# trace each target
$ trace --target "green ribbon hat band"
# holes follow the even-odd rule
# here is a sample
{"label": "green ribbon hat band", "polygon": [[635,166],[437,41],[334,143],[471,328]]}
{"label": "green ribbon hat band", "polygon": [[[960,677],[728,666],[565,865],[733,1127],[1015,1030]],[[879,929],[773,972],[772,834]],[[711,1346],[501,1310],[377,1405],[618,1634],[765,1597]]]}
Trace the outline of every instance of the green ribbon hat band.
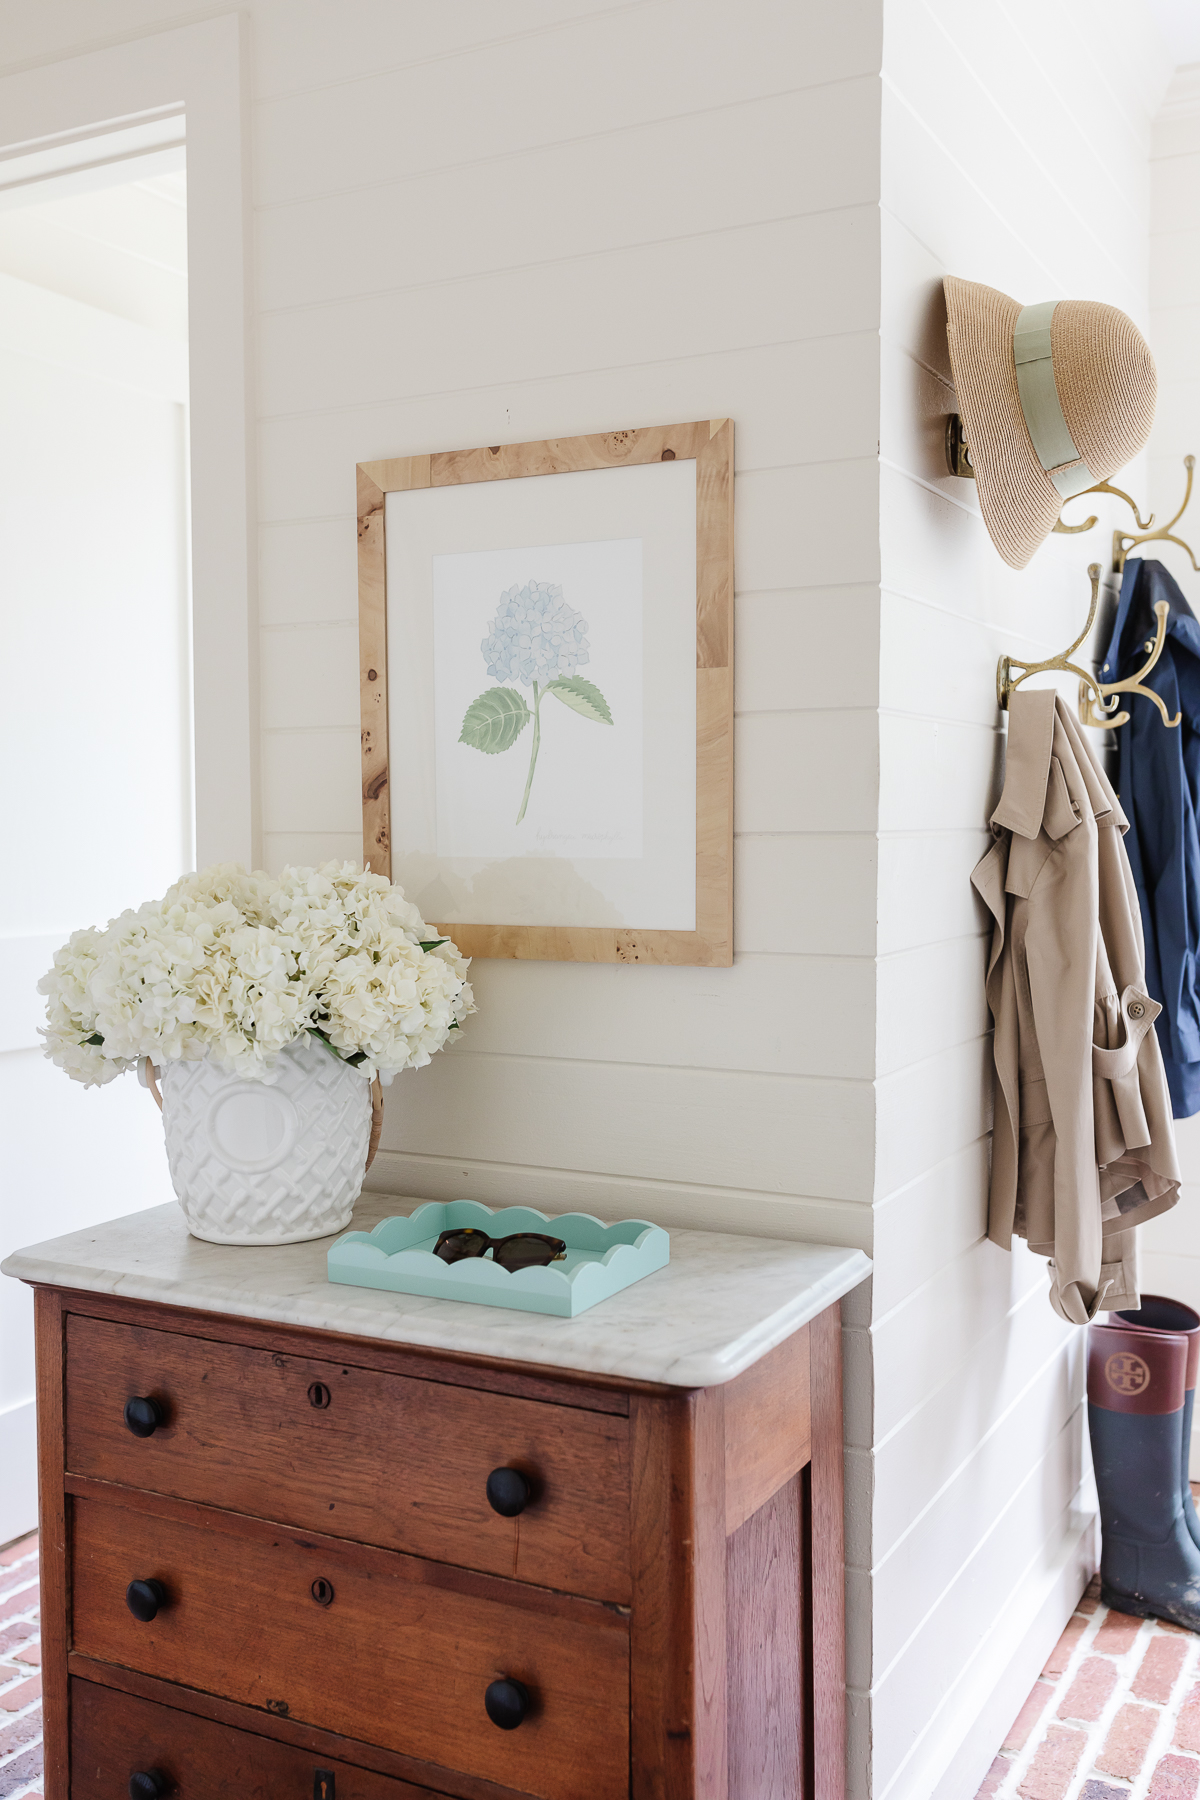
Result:
{"label": "green ribbon hat band", "polygon": [[1023,307],[1014,326],[1013,347],[1019,398],[1032,443],[1041,465],[1064,500],[1094,485],[1096,479],[1086,466],[1072,438],[1061,407],[1054,375],[1051,342],[1051,323],[1057,302],[1051,301]]}

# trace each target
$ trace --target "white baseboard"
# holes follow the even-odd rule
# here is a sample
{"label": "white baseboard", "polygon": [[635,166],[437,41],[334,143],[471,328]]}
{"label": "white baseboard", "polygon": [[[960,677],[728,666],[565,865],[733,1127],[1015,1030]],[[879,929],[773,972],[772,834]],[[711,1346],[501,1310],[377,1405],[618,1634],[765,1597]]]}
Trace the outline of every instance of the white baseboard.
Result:
{"label": "white baseboard", "polygon": [[1073,1513],[1071,1525],[1055,1555],[1015,1593],[1005,1613],[988,1631],[987,1644],[945,1711],[927,1730],[928,1748],[919,1749],[888,1789],[887,1800],[961,1800],[975,1794],[1098,1563],[1098,1519],[1093,1512]]}
{"label": "white baseboard", "polygon": [[0,1545],[4,1545],[36,1528],[38,1520],[35,1402],[31,1399],[0,1412]]}

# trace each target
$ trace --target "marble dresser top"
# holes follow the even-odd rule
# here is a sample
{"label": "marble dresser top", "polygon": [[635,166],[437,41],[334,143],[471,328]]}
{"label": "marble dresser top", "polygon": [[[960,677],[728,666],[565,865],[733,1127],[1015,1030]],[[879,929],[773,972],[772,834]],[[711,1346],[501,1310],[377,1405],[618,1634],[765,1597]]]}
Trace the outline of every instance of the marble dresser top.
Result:
{"label": "marble dresser top", "polygon": [[[27,1281],[454,1352],[686,1387],[717,1386],[733,1378],[866,1278],[872,1263],[861,1250],[687,1230],[671,1230],[671,1263],[576,1318],[561,1318],[328,1283],[325,1258],[333,1237],[289,1246],[260,1248],[218,1246],[189,1236],[180,1209],[173,1202],[17,1251],[0,1266],[2,1273]],[[419,1200],[365,1192],[356,1207],[351,1229],[368,1230],[388,1215],[413,1211]]]}

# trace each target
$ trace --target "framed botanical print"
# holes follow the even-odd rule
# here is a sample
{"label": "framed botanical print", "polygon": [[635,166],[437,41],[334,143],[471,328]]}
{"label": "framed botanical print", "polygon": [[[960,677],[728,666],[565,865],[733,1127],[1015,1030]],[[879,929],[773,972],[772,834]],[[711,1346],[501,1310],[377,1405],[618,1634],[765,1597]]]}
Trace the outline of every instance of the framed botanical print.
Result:
{"label": "framed botanical print", "polygon": [[732,554],[733,426],[716,420],[574,438],[399,458],[358,465],[364,860],[399,883],[422,912],[471,956],[718,965],[732,962]]}

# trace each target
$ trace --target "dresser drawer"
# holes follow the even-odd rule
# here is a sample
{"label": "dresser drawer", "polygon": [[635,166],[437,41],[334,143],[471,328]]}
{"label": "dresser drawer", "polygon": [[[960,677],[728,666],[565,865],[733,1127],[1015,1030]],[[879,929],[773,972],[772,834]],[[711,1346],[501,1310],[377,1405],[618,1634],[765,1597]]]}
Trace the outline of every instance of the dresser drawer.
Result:
{"label": "dresser drawer", "polygon": [[[299,1532],[214,1514],[185,1521],[92,1498],[77,1498],[72,1505],[73,1645],[82,1653],[552,1800],[624,1800],[628,1790],[629,1639],[626,1616],[612,1607],[326,1538],[319,1546]],[[498,1729],[485,1710],[485,1691],[501,1679],[520,1683],[530,1696],[530,1714],[513,1730]],[[148,1623],[133,1618],[125,1599],[133,1580],[161,1582],[166,1602]]]}
{"label": "dresser drawer", "polygon": [[172,1800],[214,1800],[220,1795],[238,1796],[240,1800],[446,1800],[431,1790],[368,1771],[83,1680],[73,1679],[70,1685],[71,1800],[128,1800],[131,1778],[140,1773],[165,1779],[164,1794]]}
{"label": "dresser drawer", "polygon": [[[66,1467],[70,1472],[185,1498],[600,1599],[627,1602],[630,1595],[628,1421],[625,1417],[382,1372],[347,1364],[76,1316],[67,1324]],[[487,1477],[498,1468],[515,1468],[530,1482],[531,1498],[518,1517],[501,1517],[487,1501]],[[137,1437],[126,1426],[123,1409],[131,1396],[152,1398],[165,1419],[149,1436]]]}

